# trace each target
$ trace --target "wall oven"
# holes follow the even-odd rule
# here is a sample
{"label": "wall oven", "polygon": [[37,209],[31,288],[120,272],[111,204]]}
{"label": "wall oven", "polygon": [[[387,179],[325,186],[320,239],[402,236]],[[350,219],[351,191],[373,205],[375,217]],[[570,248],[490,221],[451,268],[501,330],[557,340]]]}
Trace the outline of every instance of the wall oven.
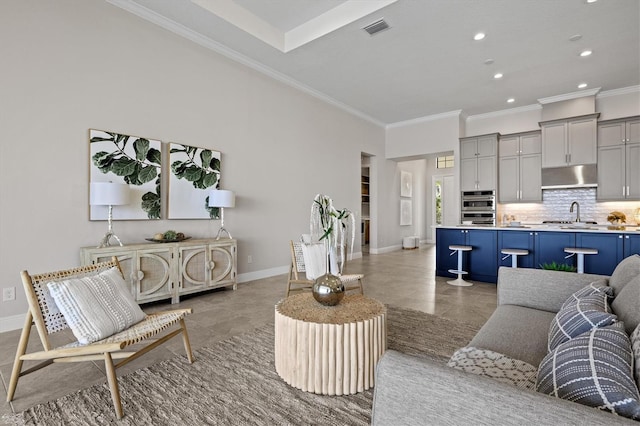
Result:
{"label": "wall oven", "polygon": [[478,190],[474,191],[461,191],[461,222],[466,223],[470,222],[475,225],[477,224],[484,225],[491,225],[495,226],[496,222],[496,200],[495,191],[489,190]]}

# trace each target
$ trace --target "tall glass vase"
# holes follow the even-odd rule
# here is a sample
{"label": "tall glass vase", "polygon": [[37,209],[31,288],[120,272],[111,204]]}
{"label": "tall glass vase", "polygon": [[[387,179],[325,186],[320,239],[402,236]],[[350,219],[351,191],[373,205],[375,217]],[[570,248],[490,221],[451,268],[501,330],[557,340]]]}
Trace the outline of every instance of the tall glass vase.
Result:
{"label": "tall glass vase", "polygon": [[325,241],[326,265],[326,273],[316,279],[312,289],[313,297],[320,303],[327,306],[333,306],[338,304],[344,296],[345,289],[341,280],[338,276],[331,274],[330,263],[331,265],[331,252],[330,235]]}

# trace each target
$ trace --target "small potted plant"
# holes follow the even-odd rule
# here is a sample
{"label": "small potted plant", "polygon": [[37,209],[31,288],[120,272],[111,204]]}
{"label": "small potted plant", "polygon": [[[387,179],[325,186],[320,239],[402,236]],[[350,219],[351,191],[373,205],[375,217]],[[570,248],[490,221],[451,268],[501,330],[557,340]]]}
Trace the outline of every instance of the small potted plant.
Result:
{"label": "small potted plant", "polygon": [[313,289],[314,298],[319,302],[326,305],[335,305],[341,300],[344,294],[344,287],[339,277],[331,273],[331,252],[338,254],[338,248],[340,248],[338,263],[339,274],[341,273],[345,262],[345,234],[350,231],[351,235],[351,250],[353,250],[353,243],[355,238],[354,215],[347,209],[338,210],[334,208],[331,198],[319,193],[314,199],[311,210],[310,229],[312,241],[324,241],[326,254],[326,273],[316,279]]}

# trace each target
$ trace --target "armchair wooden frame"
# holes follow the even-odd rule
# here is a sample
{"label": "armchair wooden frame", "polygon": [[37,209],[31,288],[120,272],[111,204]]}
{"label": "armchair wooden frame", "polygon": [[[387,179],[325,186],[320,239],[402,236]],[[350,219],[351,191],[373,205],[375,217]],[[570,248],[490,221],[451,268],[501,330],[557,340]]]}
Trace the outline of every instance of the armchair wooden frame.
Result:
{"label": "armchair wooden frame", "polygon": [[[291,264],[287,282],[286,295],[287,298],[293,292],[311,290],[315,281],[306,279],[306,269],[302,249],[302,243],[298,242],[290,241],[291,260]],[[345,291],[358,290],[360,294],[364,294],[363,285],[364,274],[345,274],[339,276],[345,287]]]}
{"label": "armchair wooden frame", "polygon": [[[104,361],[107,379],[117,419],[122,418],[123,412],[116,373],[116,369],[134,360],[177,335],[182,334],[185,351],[190,364],[194,360],[184,318],[192,309],[180,309],[148,314],[146,319],[123,331],[97,342],[85,345],[75,342],[54,349],[48,337],[52,334],[69,328],[61,313],[48,307],[53,301],[48,294],[47,283],[77,277],[94,275],[113,267],[117,267],[122,272],[116,256],[110,261],[67,270],[34,275],[30,275],[26,270],[22,272],[22,280],[29,307],[17,349],[7,394],[7,403],[13,400],[19,378],[55,363],[95,361]],[[34,324],[44,350],[27,353],[27,349],[30,333]],[[175,329],[135,350],[123,351],[128,346],[147,340],[171,327]],[[24,361],[40,361],[40,363],[22,371]],[[114,364],[115,359],[121,360]]]}

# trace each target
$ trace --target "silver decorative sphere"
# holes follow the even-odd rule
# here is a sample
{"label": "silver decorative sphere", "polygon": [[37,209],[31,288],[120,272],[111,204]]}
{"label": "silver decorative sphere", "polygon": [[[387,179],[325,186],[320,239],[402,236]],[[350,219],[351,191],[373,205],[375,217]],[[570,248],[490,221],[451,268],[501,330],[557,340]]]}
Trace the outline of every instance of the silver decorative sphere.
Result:
{"label": "silver decorative sphere", "polygon": [[342,300],[345,291],[343,283],[338,276],[330,274],[325,274],[316,279],[312,289],[313,297],[320,303],[327,306],[333,306],[338,304]]}

